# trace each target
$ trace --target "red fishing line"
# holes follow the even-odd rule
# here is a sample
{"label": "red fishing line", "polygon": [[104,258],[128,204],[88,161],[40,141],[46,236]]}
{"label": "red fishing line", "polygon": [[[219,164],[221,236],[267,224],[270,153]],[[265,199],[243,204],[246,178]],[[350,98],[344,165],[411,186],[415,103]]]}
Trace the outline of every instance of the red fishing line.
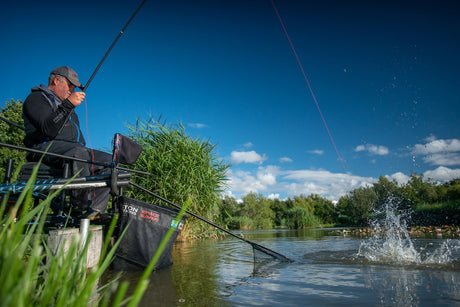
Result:
{"label": "red fishing line", "polygon": [[[94,154],[92,146],[89,135],[88,122],[88,114],[86,97],[84,98],[85,106],[85,110],[86,130],[88,142],[91,153],[91,161],[94,161]],[[94,169],[94,164],[91,164],[91,174],[93,175],[95,174]],[[93,198],[97,197],[96,196],[96,190],[94,189],[92,189]]]}
{"label": "red fishing line", "polygon": [[346,167],[345,166],[334,141],[331,133],[326,122],[316,98],[313,91],[309,81],[304,70],[295,48],[292,42],[279,13],[277,9],[273,0],[270,0],[275,11],[279,21],[287,38],[297,60],[299,66],[306,82],[314,101],[319,112],[325,127],[327,131],[331,141],[334,147],[340,161],[343,167],[344,168]]}
{"label": "red fishing line", "polygon": [[[85,104],[86,122],[86,130],[89,147],[91,151],[91,160],[94,161],[94,154],[90,139],[89,135],[88,122],[88,114],[87,105],[86,96],[84,99]],[[94,166],[95,165],[91,164],[92,171],[92,175],[94,175]]]}

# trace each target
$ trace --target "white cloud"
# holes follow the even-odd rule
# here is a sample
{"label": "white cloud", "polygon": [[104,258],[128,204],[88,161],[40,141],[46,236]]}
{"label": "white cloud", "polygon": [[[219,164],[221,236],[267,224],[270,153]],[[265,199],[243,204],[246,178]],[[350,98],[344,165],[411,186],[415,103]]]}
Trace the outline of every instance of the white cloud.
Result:
{"label": "white cloud", "polygon": [[346,194],[350,191],[357,188],[371,185],[377,181],[375,178],[358,176],[347,173],[333,173],[323,170],[296,170],[294,171],[286,171],[283,178],[292,182],[285,182],[287,194],[294,195],[306,194],[304,195],[317,194],[331,200],[337,200],[342,196]]}
{"label": "white cloud", "polygon": [[249,172],[245,171],[238,171],[234,172],[229,172],[229,185],[233,193],[237,192],[237,194],[247,194],[252,192],[257,193],[260,191],[264,191],[267,189],[267,185],[261,182],[253,175]]}
{"label": "white cloud", "polygon": [[243,145],[243,146],[247,148],[253,147],[254,146],[252,142],[248,142]]}
{"label": "white cloud", "polygon": [[428,143],[424,144],[416,144],[414,147],[414,154],[428,155],[433,154],[441,153],[456,152],[460,152],[460,140],[456,139],[439,140],[434,138],[435,137],[431,137],[427,139]]}
{"label": "white cloud", "polygon": [[278,194],[272,194],[274,193],[270,194],[266,197],[269,199],[273,199],[271,200],[278,199],[280,198],[280,194],[276,193]]}
{"label": "white cloud", "polygon": [[460,169],[450,169],[446,167],[441,166],[433,170],[427,171],[423,174],[425,179],[430,179],[443,182],[444,181],[448,181],[456,178],[460,178]]}
{"label": "white cloud", "polygon": [[207,126],[206,124],[198,123],[191,123],[187,125],[191,126],[190,127],[199,129],[203,128],[206,128]]}
{"label": "white cloud", "polygon": [[259,167],[255,173],[248,171],[229,171],[228,176],[230,178],[229,185],[232,191],[241,193],[245,194],[253,192],[254,193],[258,193],[262,191],[266,191],[271,190],[273,186],[277,184],[277,177],[280,172],[279,168],[276,166],[268,166],[266,167]]}
{"label": "white cloud", "polygon": [[270,191],[270,195],[277,195],[278,199],[281,194],[287,196],[292,196],[316,194],[331,200],[337,200],[350,191],[357,188],[370,185],[378,180],[374,178],[355,176],[350,174],[340,173],[333,173],[323,170],[292,170],[284,171],[276,166],[269,166],[265,167],[259,167],[255,172],[243,171],[237,171],[229,173],[230,182],[229,187],[235,195],[242,194],[246,194],[251,192],[258,193]]}
{"label": "white cloud", "polygon": [[266,167],[259,167],[258,171],[257,172],[257,180],[261,182],[264,186],[270,186],[276,184],[276,178],[279,173],[279,168],[275,166],[268,166]]}
{"label": "white cloud", "polygon": [[267,159],[266,155],[260,155],[254,151],[248,151],[244,152],[236,151],[232,151],[231,154],[231,162],[235,164],[246,163],[258,163],[260,164]]}
{"label": "white cloud", "polygon": [[456,153],[449,152],[445,153],[442,153],[430,155],[423,157],[423,161],[428,164],[435,165],[443,165],[445,166],[460,165],[460,153]]}
{"label": "white cloud", "polygon": [[406,184],[410,179],[410,177],[400,172],[398,172],[391,175],[386,175],[385,177],[390,180],[396,180],[396,182],[400,185]]}
{"label": "white cloud", "polygon": [[312,150],[307,152],[310,152],[308,153],[319,155],[323,155],[324,153],[324,151],[322,150]]}
{"label": "white cloud", "polygon": [[389,149],[385,146],[379,145],[367,144],[365,145],[360,145],[355,148],[356,153],[357,152],[366,151],[371,154],[378,155],[388,155],[389,153]]}
{"label": "white cloud", "polygon": [[456,139],[447,139],[445,140],[441,139],[439,140],[432,136],[426,139],[427,143],[425,144],[416,144],[413,149],[414,158],[418,155],[422,156],[422,160],[426,163],[432,165],[445,166],[460,165],[460,140]]}
{"label": "white cloud", "polygon": [[289,162],[293,162],[293,160],[291,158],[287,157],[282,157],[281,159],[280,157],[280,162],[283,163]]}

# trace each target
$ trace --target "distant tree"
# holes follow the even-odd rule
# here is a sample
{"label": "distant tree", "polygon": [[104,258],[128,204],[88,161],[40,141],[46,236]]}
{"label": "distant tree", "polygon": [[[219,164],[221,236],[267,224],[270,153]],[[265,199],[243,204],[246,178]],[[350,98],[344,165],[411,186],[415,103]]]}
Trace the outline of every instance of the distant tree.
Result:
{"label": "distant tree", "polygon": [[352,191],[345,196],[340,199],[338,205],[340,213],[348,218],[348,222],[354,225],[365,225],[372,212],[372,209],[377,200],[377,195],[372,187],[361,187]]}
{"label": "distant tree", "polygon": [[381,175],[378,182],[374,184],[372,189],[374,190],[375,196],[373,207],[377,210],[381,210],[387,206],[390,202],[392,203],[397,202],[401,202],[401,199],[397,182],[395,180],[391,181],[387,178]]}
{"label": "distant tree", "polygon": [[460,201],[460,179],[455,179],[450,181],[445,184],[446,190],[446,199],[452,201]]}
{"label": "distant tree", "polygon": [[351,202],[349,194],[348,194],[339,198],[339,200],[337,204],[338,220],[338,224],[343,225],[349,226],[353,226],[356,225],[356,221],[353,221],[352,217],[349,215],[353,212],[352,209],[353,204]]}
{"label": "distant tree", "polygon": [[282,202],[284,202],[287,209],[290,209],[294,207],[295,205],[294,200],[289,197],[288,199],[287,197],[287,199]]}
{"label": "distant tree", "polygon": [[[24,131],[1,120],[0,121],[0,142],[13,145],[24,146],[23,139],[25,135]],[[16,173],[19,169],[25,162],[25,152],[7,148],[5,147],[0,147],[0,181],[4,180],[6,161],[10,158],[14,160],[15,163]],[[21,100],[16,100],[11,99],[11,102],[6,102],[6,106],[4,108],[0,108],[0,112],[1,116],[19,125],[23,126],[22,111],[22,106],[23,104]]]}
{"label": "distant tree", "polygon": [[260,228],[269,229],[273,227],[274,213],[270,207],[270,201],[261,194],[250,193],[243,197],[243,202],[242,207],[240,213],[241,216],[246,216],[253,220],[256,227]]}
{"label": "distant tree", "polygon": [[311,214],[313,214],[314,210],[314,204],[313,199],[312,199],[304,194],[299,195],[301,196],[294,196],[294,206],[296,207],[300,207],[305,209]]}
{"label": "distant tree", "polygon": [[337,212],[332,201],[331,201],[316,194],[313,194],[308,197],[313,200],[312,201],[314,206],[314,209],[313,214],[319,218],[321,219],[324,224],[332,224],[336,222],[337,220]]}
{"label": "distant tree", "polygon": [[424,181],[423,179],[423,175],[412,174],[409,181],[403,188],[405,196],[414,204],[429,203],[435,202],[439,200],[436,186],[437,185],[430,180]]}
{"label": "distant tree", "polygon": [[237,216],[239,216],[239,211],[241,210],[241,206],[240,205],[235,198],[227,195],[225,195],[225,197],[220,199],[219,206],[219,220],[220,220],[222,224],[227,225],[231,219]]}
{"label": "distant tree", "polygon": [[288,210],[293,207],[289,207],[289,203],[286,201],[282,201],[278,199],[274,199],[271,203],[271,208],[274,214],[274,225],[277,226],[285,226],[286,215]]}

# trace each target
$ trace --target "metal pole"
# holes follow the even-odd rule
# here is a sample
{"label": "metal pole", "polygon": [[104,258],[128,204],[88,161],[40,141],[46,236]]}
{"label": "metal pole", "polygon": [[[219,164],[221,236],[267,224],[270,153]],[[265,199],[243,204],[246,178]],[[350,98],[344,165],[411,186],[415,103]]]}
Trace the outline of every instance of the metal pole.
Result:
{"label": "metal pole", "polygon": [[80,224],[80,248],[82,249],[85,245],[88,238],[89,232],[90,220],[88,219],[81,219]]}

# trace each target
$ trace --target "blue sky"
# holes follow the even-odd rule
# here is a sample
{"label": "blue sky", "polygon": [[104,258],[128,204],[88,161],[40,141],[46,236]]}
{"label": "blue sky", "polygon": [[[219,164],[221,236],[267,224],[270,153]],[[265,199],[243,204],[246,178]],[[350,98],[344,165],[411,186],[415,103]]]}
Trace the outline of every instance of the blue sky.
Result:
{"label": "blue sky", "polygon": [[[226,193],[239,198],[250,191],[282,199],[296,195],[315,193],[333,200],[358,187],[375,182],[382,175],[404,182],[412,172],[437,180],[447,180],[460,177],[460,127],[458,119],[460,112],[460,35],[459,2],[453,1],[274,1],[310,84],[340,157],[337,153],[290,45],[270,0],[234,0],[160,1],[148,0],[123,34],[86,91],[87,101],[76,110],[93,148],[109,148],[114,132],[126,133],[125,124],[152,117],[185,124],[190,135],[216,143],[216,155],[232,165]],[[84,85],[109,47],[141,1],[79,1],[77,6],[59,1],[7,1],[0,12],[0,65],[1,69],[0,106],[11,99],[25,99],[33,86],[46,82],[50,71],[57,66],[68,65],[78,72]]]}

